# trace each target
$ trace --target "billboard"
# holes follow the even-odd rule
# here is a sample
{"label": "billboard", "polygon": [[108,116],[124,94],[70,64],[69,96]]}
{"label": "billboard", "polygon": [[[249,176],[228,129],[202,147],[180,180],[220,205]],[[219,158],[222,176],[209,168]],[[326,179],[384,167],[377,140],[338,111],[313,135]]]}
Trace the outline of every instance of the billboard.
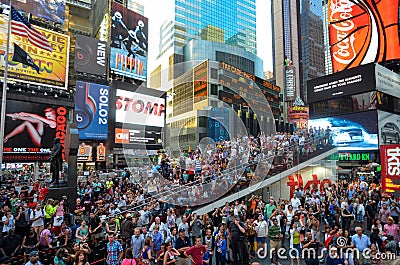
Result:
{"label": "billboard", "polygon": [[118,144],[129,144],[152,145],[158,145],[162,144],[162,135],[161,131],[152,131],[137,129],[115,128],[115,143]]}
{"label": "billboard", "polygon": [[333,70],[336,72],[355,67],[372,62],[381,62],[400,59],[399,19],[399,0],[361,0],[357,1],[347,0],[329,0],[328,5],[329,36]]}
{"label": "billboard", "polygon": [[[12,2],[12,6],[17,9],[19,9],[27,13],[31,13],[32,15],[46,19],[57,23],[64,24],[65,16],[65,12],[66,0],[49,1],[39,0],[40,1],[34,0],[16,0]],[[5,5],[9,6],[10,1],[5,0],[1,0],[0,2]]]}
{"label": "billboard", "polygon": [[334,146],[337,146],[339,151],[353,151],[374,150],[378,149],[377,115],[376,111],[370,111],[366,112],[363,112],[332,117],[309,120],[308,125],[316,129],[321,128],[325,130],[329,127],[331,131],[331,140]]}
{"label": "billboard", "polygon": [[80,72],[103,76],[107,75],[106,74],[107,52],[107,43],[96,39],[81,35],[77,34],[75,44],[75,54],[74,67],[75,71]]}
{"label": "billboard", "polygon": [[68,111],[65,107],[11,100],[7,100],[6,119],[4,142],[4,162],[27,161],[47,161],[53,145],[53,141],[55,137],[60,138],[60,142],[64,147]]}
{"label": "billboard", "polygon": [[375,69],[376,86],[376,90],[395,97],[400,98],[400,75],[380,65],[376,64]]}
{"label": "billboard", "polygon": [[77,157],[77,161],[80,162],[89,162],[93,161],[92,153],[92,149],[93,149],[91,145],[88,145],[84,143],[81,143],[79,146]]}
{"label": "billboard", "polygon": [[285,66],[285,79],[286,97],[286,101],[294,101],[296,97],[296,84],[295,67],[293,66]]}
{"label": "billboard", "polygon": [[107,140],[108,136],[108,124],[109,102],[109,87],[104,85],[97,84],[79,81],[77,81],[76,84],[74,121],[77,125],[79,133],[79,138],[82,140]]}
{"label": "billboard", "polygon": [[[67,89],[68,81],[69,46],[69,36],[45,29],[38,27],[34,27],[44,35],[52,46],[53,50],[52,52],[45,50],[31,44],[27,38],[11,34],[11,43],[15,43],[28,53],[32,58],[33,62],[39,67],[39,73],[31,67],[11,61],[13,50],[13,44],[10,48],[9,60],[8,79],[20,82],[33,84],[57,88]],[[7,19],[4,15],[0,15],[0,36],[2,40],[7,40]],[[4,64],[5,66],[4,56],[0,56],[0,75],[4,76]],[[0,54],[4,55],[6,48],[6,41],[0,41]]]}
{"label": "billboard", "polygon": [[149,126],[158,127],[164,127],[165,119],[165,98],[156,97],[125,90],[117,89],[116,94],[116,111],[115,122],[127,124],[132,124]]}
{"label": "billboard", "polygon": [[392,193],[398,196],[400,195],[400,144],[392,145],[384,145],[380,147],[381,162],[381,166],[382,186],[383,192]]}
{"label": "billboard", "polygon": [[148,40],[148,19],[141,15],[122,6],[113,1],[111,15],[111,39],[110,66],[111,72],[131,78],[145,81],[147,76],[147,62]]}
{"label": "billboard", "polygon": [[379,141],[380,145],[393,144],[400,144],[400,116],[398,115],[382,111],[378,111],[379,139]]}
{"label": "billboard", "polygon": [[372,62],[371,64],[361,66],[356,68],[341,72],[310,80],[307,84],[307,99],[309,103],[351,95],[358,94],[371,91],[375,89],[375,66]]}

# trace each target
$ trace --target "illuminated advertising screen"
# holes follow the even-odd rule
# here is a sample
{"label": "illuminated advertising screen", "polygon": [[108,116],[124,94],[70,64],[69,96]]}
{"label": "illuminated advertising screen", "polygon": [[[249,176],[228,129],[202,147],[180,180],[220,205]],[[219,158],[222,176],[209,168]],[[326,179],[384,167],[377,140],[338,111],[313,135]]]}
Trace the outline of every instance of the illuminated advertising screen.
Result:
{"label": "illuminated advertising screen", "polygon": [[384,145],[380,147],[381,163],[381,170],[382,186],[383,192],[385,192],[397,195],[397,198],[400,194],[400,166],[399,168],[400,162],[400,144],[392,144],[390,145]]}
{"label": "illuminated advertising screen", "polygon": [[82,35],[77,34],[75,44],[75,54],[74,67],[75,71],[79,72],[92,74],[97,75],[104,76],[106,75],[107,49],[107,43],[99,40]]}
{"label": "illuminated advertising screen", "polygon": [[160,145],[162,142],[162,134],[161,130],[154,131],[137,129],[115,128],[115,143],[118,144],[131,144],[154,145]]}
{"label": "illuminated advertising screen", "polygon": [[400,144],[400,115],[398,115],[382,111],[378,111],[379,139],[379,141],[380,145],[393,144]]}
{"label": "illuminated advertising screen", "polygon": [[329,0],[328,5],[329,36],[333,70],[336,72],[355,67],[372,62],[381,62],[400,59],[399,19],[399,0],[361,0],[357,1],[347,0]]}
{"label": "illuminated advertising screen", "polygon": [[79,138],[82,140],[107,140],[108,136],[108,124],[109,102],[109,87],[104,85],[97,84],[79,81],[77,81],[76,84],[75,101],[74,99],[75,104],[74,121],[78,128],[79,134]]}
{"label": "illuminated advertising screen", "polygon": [[339,151],[351,151],[374,150],[378,149],[377,115],[376,111],[370,111],[366,112],[363,112],[332,117],[309,120],[308,125],[316,129],[320,128],[325,130],[329,128],[331,131],[331,140],[334,146],[337,146]]}
{"label": "illuminated advertising screen", "polygon": [[295,67],[293,66],[286,66],[285,69],[285,79],[286,101],[294,101],[296,96],[296,82]]}
{"label": "illuminated advertising screen", "polygon": [[203,100],[207,99],[208,91],[208,61],[206,61],[195,67],[193,71],[194,77],[194,90],[193,88],[194,94],[194,103],[197,103]]}
{"label": "illuminated advertising screen", "polygon": [[[12,2],[12,5],[15,9],[19,9],[27,13],[31,13],[32,15],[46,19],[57,23],[64,24],[65,16],[65,12],[66,2],[65,0],[49,1],[23,0],[16,0]],[[2,4],[9,5],[11,1],[4,0],[0,1]]]}
{"label": "illuminated advertising screen", "polygon": [[[35,28],[45,36],[53,48],[52,52],[40,48],[31,44],[28,38],[11,34],[11,44],[15,43],[31,56],[32,60],[39,68],[39,73],[31,67],[15,62],[11,61],[13,51],[14,49],[12,44],[10,48],[10,51],[8,75],[8,79],[20,82],[33,84],[61,89],[67,89],[68,81],[69,44],[70,38],[69,36],[35,26]],[[0,54],[5,55],[7,34],[7,18],[0,14],[0,35],[2,40],[0,43]],[[3,76],[5,63],[4,56],[0,56],[0,75]]]}
{"label": "illuminated advertising screen", "polygon": [[110,66],[111,72],[131,78],[145,81],[147,77],[147,73],[148,29],[148,19],[141,15],[122,6],[113,1],[111,15],[111,37]]}
{"label": "illuminated advertising screen", "polygon": [[148,126],[159,127],[164,127],[165,121],[165,98],[161,97],[157,97],[120,89],[117,89],[116,94],[116,112],[115,121],[119,123],[126,124],[132,124]]}
{"label": "illuminated advertising screen", "polygon": [[4,162],[23,161],[48,161],[49,155],[53,146],[55,136],[60,138],[60,142],[64,147],[68,111],[66,107],[11,100],[7,100],[6,121],[4,143]]}

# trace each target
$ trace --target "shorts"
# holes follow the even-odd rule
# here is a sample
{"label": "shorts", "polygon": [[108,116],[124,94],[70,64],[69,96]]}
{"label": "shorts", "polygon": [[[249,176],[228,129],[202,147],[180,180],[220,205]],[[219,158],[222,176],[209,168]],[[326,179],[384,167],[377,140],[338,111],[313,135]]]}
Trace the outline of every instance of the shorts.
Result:
{"label": "shorts", "polygon": [[276,252],[280,247],[280,241],[278,240],[271,240],[270,242],[271,250],[274,249],[275,249]]}
{"label": "shorts", "polygon": [[290,252],[291,258],[300,257],[300,255],[302,251],[300,245],[301,244],[293,244],[293,248],[291,248],[289,254]]}
{"label": "shorts", "polygon": [[256,237],[256,242],[266,243],[264,242],[266,242],[266,238],[264,237]]}

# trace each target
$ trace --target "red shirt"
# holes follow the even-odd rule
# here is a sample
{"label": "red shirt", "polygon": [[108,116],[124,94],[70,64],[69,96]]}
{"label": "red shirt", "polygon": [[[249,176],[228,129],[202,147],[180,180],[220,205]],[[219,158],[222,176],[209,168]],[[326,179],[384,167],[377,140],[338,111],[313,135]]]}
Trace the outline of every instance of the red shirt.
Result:
{"label": "red shirt", "polygon": [[201,247],[193,246],[186,251],[187,255],[193,256],[192,257],[194,261],[193,265],[202,265],[203,263],[203,257],[206,252],[206,248],[203,244]]}

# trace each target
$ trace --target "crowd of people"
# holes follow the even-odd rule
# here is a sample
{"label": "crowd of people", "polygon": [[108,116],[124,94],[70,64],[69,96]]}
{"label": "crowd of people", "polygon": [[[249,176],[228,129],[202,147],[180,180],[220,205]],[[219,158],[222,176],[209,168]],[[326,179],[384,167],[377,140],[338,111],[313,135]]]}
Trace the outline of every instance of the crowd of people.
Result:
{"label": "crowd of people", "polygon": [[[367,216],[367,204],[365,208],[365,218],[358,214],[358,209],[368,201],[369,196],[375,200],[375,210],[384,210],[380,193],[365,181],[331,186],[326,194],[311,190],[299,190],[291,201],[269,199],[265,202],[255,196],[248,201],[236,202],[199,217],[190,206],[180,207],[175,205],[196,205],[206,198],[220,195],[238,182],[243,176],[260,177],[266,167],[273,172],[275,167],[290,167],[290,163],[296,163],[295,152],[305,156],[330,144],[329,134],[314,128],[306,132],[290,134],[280,133],[272,136],[242,137],[206,146],[203,150],[183,151],[179,159],[174,159],[164,155],[150,168],[132,171],[126,170],[120,175],[101,180],[95,173],[78,183],[77,200],[70,203],[66,194],[59,200],[49,199],[46,184],[36,181],[16,189],[14,185],[9,185],[0,191],[2,238],[0,245],[0,264],[7,264],[8,259],[14,264],[55,264],[59,265],[70,264],[88,265],[90,260],[96,264],[204,264],[248,264],[261,248],[286,246],[285,239],[290,240],[290,248],[314,247],[322,235],[331,235],[321,228],[328,225],[334,233],[339,233],[339,227],[351,234],[358,230],[353,227],[372,222]],[[378,247],[381,252],[391,245],[391,237],[381,232],[378,237],[390,241]],[[387,220],[380,230],[395,229]],[[355,220],[348,221],[353,213]],[[348,206],[341,210],[346,201]],[[395,213],[391,214],[398,223]],[[396,233],[393,240],[399,240]],[[380,227],[378,222],[373,226]]]}

